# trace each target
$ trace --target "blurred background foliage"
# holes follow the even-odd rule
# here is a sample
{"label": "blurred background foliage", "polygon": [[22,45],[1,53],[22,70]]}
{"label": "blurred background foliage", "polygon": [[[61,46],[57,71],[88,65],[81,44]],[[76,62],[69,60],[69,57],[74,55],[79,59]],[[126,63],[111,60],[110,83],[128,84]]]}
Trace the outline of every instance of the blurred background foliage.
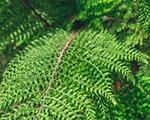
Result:
{"label": "blurred background foliage", "polygon": [[[94,28],[98,30],[102,30],[107,29],[108,32],[112,33],[117,36],[118,42],[125,43],[129,46],[132,46],[145,53],[150,56],[150,1],[148,0],[83,0],[56,0],[58,1],[50,0],[2,0],[0,3],[0,53],[0,79],[1,81],[3,71],[7,68],[7,63],[17,54],[26,47],[30,45],[32,41],[42,36],[47,32],[52,30],[52,28],[62,28],[68,31],[71,31],[82,28]],[[120,107],[116,107],[113,111],[115,116],[117,120],[124,120],[122,119],[131,120],[139,120],[143,119],[147,120],[150,119],[150,101],[147,101],[147,98],[150,98],[150,91],[149,87],[146,87],[146,94],[143,94],[136,88],[133,85],[126,82],[126,78],[123,78],[115,73],[113,74],[114,80],[114,86],[115,94],[118,94],[120,97]],[[150,64],[140,64],[134,61],[129,65],[131,70],[139,82],[145,81],[143,86],[148,86],[150,83]],[[107,16],[108,20],[104,20],[104,16]]]}

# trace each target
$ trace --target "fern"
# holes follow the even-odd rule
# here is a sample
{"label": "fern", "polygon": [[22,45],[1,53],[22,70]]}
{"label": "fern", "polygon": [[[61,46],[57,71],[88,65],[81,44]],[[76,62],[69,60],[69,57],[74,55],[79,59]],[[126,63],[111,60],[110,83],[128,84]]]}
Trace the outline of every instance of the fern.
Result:
{"label": "fern", "polygon": [[116,71],[116,72],[128,77],[128,79],[134,83],[136,82],[129,68],[121,61],[126,60],[136,60],[142,62],[147,62],[148,56],[135,50],[131,48],[127,49],[125,45],[121,45],[116,42],[116,37],[110,34],[105,31],[100,32],[91,30],[83,30],[79,32],[74,36],[75,33],[73,33],[70,38],[68,33],[62,30],[58,30],[55,35],[51,34],[47,34],[41,38],[41,42],[37,41],[32,42],[35,47],[29,47],[25,50],[13,60],[9,64],[4,74],[4,78],[0,86],[0,116],[4,119],[50,119],[88,119],[92,120],[99,119],[109,119],[114,116],[111,116],[112,112],[110,111],[108,106],[112,104],[117,105],[117,97],[113,94],[112,83],[111,71]]}
{"label": "fern", "polygon": [[110,12],[105,13],[106,15],[107,16],[116,18],[120,18],[126,22],[120,22],[118,23],[117,21],[109,20],[108,21],[103,23],[103,27],[106,28],[108,28],[110,32],[115,33],[119,39],[123,42],[124,42],[125,40],[126,44],[134,46],[141,45],[141,46],[145,43],[143,42],[147,42],[149,38],[149,29],[148,31],[149,25],[149,6],[150,8],[149,2],[145,0],[137,1],[128,1],[124,0],[124,1],[117,4],[115,8],[112,8]]}
{"label": "fern", "polygon": [[[143,119],[148,120],[150,112],[149,106],[150,100],[149,78],[150,73],[149,66],[149,43],[149,4],[148,0],[141,0],[137,1],[129,0],[118,1],[110,0],[82,0],[62,1],[44,0],[40,1],[34,0],[4,0],[0,2],[0,40],[1,38],[0,47],[0,118],[5,119],[69,119],[88,120],[86,119],[103,120],[109,119],[112,120],[125,120],[132,119],[139,120]],[[3,75],[3,79],[1,81],[1,72],[7,67]],[[110,18],[105,21],[104,18]],[[134,62],[138,64],[135,67]],[[68,33],[73,30],[72,34]],[[22,50],[19,55],[17,53]],[[79,31],[75,30],[82,29]],[[16,57],[14,58],[15,53]]]}
{"label": "fern", "polygon": [[[31,43],[31,41],[42,36],[52,28],[50,27],[58,27],[65,28],[67,23],[70,23],[71,19],[70,20],[70,15],[74,13],[76,9],[74,8],[76,5],[72,7],[73,6],[69,5],[76,2],[74,0],[70,1],[58,1],[53,2],[53,0],[48,0],[50,1],[44,0],[40,1],[28,0],[2,0],[4,1],[0,1],[1,8],[0,9],[0,29],[1,27],[0,34],[0,82],[2,77],[2,69],[6,68],[7,64],[10,60],[10,59],[14,58],[15,54],[20,50],[24,49],[25,47]],[[69,11],[66,10],[69,9]]]}
{"label": "fern", "polygon": [[74,20],[79,21],[85,25],[87,26],[88,25],[94,26],[95,28],[102,29],[103,31],[104,27],[101,20],[102,20],[103,16],[109,12],[118,5],[121,1],[121,0],[116,1],[110,0],[96,0],[92,1],[88,0],[77,0],[77,5],[78,3],[77,9],[81,11],[80,12]]}
{"label": "fern", "polygon": [[140,26],[142,26],[142,27],[144,31],[143,31],[145,34],[146,39],[148,36],[150,25],[149,26],[150,22],[150,19],[149,21],[150,17],[150,1],[146,0],[141,0],[139,1],[140,11],[141,13],[139,17],[139,24],[137,29],[138,31],[140,27],[141,28]]}
{"label": "fern", "polygon": [[[3,6],[0,10],[0,21],[2,30],[0,32],[1,36],[0,37],[1,41],[0,46],[0,54],[5,54],[3,53],[7,48],[8,50],[9,51],[16,50],[18,46],[19,48],[20,46],[24,47],[26,45],[30,44],[31,41],[37,37],[42,36],[49,27],[60,27],[62,23],[69,22],[69,17],[72,13],[72,9],[74,9],[75,8],[70,6],[70,3],[74,2],[73,0],[72,2],[66,1],[59,1],[55,2],[46,0],[42,1],[43,5],[42,3],[41,5],[41,1],[19,0],[11,1],[5,0],[0,2],[1,6]],[[71,10],[69,12],[65,12],[67,8]],[[67,17],[68,19],[66,20],[63,18]],[[59,7],[56,6],[60,5],[59,6]],[[51,8],[50,10],[48,9]]]}

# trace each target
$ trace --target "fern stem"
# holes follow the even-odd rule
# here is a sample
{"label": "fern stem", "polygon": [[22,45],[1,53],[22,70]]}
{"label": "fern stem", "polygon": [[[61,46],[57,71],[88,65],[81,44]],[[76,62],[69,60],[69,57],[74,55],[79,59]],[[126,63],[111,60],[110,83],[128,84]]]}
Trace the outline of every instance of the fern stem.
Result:
{"label": "fern stem", "polygon": [[66,50],[69,46],[69,45],[74,38],[76,33],[79,31],[77,30],[78,31],[74,31],[70,37],[68,39],[65,46],[60,53],[60,55],[58,59],[57,63],[54,69],[54,72],[52,74],[52,78],[50,82],[49,81],[49,85],[45,93],[46,93],[45,97],[44,97],[42,106],[41,106],[39,111],[37,115],[37,119],[38,117],[41,113],[42,109],[44,106],[46,98],[48,98],[48,93],[51,88],[53,80],[55,79],[55,74],[58,68],[63,56],[65,56],[62,54],[64,54]]}

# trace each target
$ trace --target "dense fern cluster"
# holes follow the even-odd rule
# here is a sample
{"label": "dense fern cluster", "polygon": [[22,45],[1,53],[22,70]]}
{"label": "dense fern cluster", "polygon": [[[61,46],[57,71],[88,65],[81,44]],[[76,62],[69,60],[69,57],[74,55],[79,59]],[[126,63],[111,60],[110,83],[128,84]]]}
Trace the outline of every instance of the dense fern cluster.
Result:
{"label": "dense fern cluster", "polygon": [[[48,120],[52,119],[69,120],[128,120],[133,120],[150,119],[150,91],[149,87],[150,83],[150,67],[149,59],[150,35],[149,22],[150,4],[149,0],[130,1],[124,0],[74,0],[70,1],[66,0],[61,1],[45,0],[4,0],[0,2],[0,28],[1,26],[0,35],[0,73],[4,69],[2,81],[0,79],[0,119],[31,119]],[[12,59],[7,65],[5,64]]]}

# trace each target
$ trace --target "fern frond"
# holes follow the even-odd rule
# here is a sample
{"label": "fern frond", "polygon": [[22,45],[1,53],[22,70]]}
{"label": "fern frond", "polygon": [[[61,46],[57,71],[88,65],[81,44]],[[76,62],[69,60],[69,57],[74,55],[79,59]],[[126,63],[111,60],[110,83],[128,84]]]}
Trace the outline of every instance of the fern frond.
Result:
{"label": "fern frond", "polygon": [[[140,43],[140,45],[143,45],[143,41],[147,41],[145,40],[147,39],[149,35],[150,21],[149,22],[150,16],[149,18],[150,14],[150,2],[147,0],[142,0],[138,1],[138,6],[139,6],[137,10],[138,11],[139,11],[140,14],[138,16],[137,12],[136,15],[135,13],[131,11],[130,13],[132,13],[132,19],[134,14],[135,15],[137,16],[134,16],[134,17],[138,17],[138,21],[137,19],[136,23],[132,29],[134,32],[134,33],[128,36],[127,40],[127,44],[134,46]],[[132,5],[127,5],[130,6]]]}
{"label": "fern frond", "polygon": [[[50,1],[44,0],[40,1],[20,0],[15,0],[13,1],[9,0],[5,0],[0,2],[1,6],[0,11],[0,28],[1,26],[0,37],[1,40],[0,45],[0,56],[7,48],[8,50],[9,51],[16,50],[17,52],[16,48],[21,46],[23,48],[27,45],[34,39],[45,34],[45,32],[52,28],[53,27],[58,27],[62,26],[63,27],[67,25],[62,24],[72,20],[69,18],[75,8],[69,4],[75,1],[60,1],[54,2],[51,0]],[[65,9],[69,9],[68,13]],[[67,20],[64,18],[68,18]]]}
{"label": "fern frond", "polygon": [[144,37],[147,38],[150,30],[149,31],[150,25],[150,1],[148,0],[141,0],[139,1],[140,13],[139,20],[139,24],[137,28],[137,32],[141,27],[142,26],[144,34]]}
{"label": "fern frond", "polygon": [[[135,60],[142,62],[147,62],[148,56],[135,50],[131,48],[127,49],[125,45],[122,45],[116,42],[116,38],[110,34],[106,31],[100,31],[102,32],[87,30],[83,30],[78,33],[74,32],[70,37],[68,33],[62,30],[58,30],[55,35],[51,34],[51,33],[41,37],[40,42],[36,41],[32,43],[35,47],[29,47],[25,50],[13,60],[9,63],[8,67],[4,73],[4,78],[0,86],[0,117],[4,118],[15,119],[23,118],[24,119],[35,119],[33,118],[42,119],[86,119],[93,120],[102,118],[102,115],[107,114],[108,119],[111,112],[107,107],[110,103],[106,101],[109,101],[115,105],[117,104],[115,95],[113,93],[112,84],[111,71],[115,71],[122,74],[123,76],[127,76],[131,81],[136,82],[130,70],[127,65],[122,62],[124,60],[128,61]],[[100,114],[99,111],[101,110],[106,110]]]}

